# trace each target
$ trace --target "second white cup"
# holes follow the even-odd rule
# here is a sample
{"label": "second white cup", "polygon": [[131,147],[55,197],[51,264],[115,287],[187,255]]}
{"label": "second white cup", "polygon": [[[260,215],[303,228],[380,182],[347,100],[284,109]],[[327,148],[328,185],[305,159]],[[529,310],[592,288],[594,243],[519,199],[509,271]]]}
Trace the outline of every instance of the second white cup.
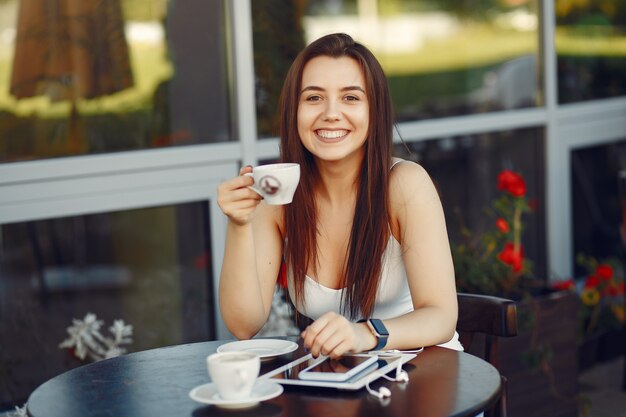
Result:
{"label": "second white cup", "polygon": [[299,182],[300,176],[300,165],[296,163],[277,163],[275,164],[261,165],[253,168],[253,172],[245,174],[254,178],[255,183],[251,188],[263,197],[265,202],[270,205],[282,205],[291,203]]}
{"label": "second white cup", "polygon": [[207,356],[207,362],[208,372],[212,381],[216,386],[220,397],[225,400],[233,400],[244,399],[249,397],[260,370],[260,360],[258,355],[250,352],[240,352],[234,351],[228,352],[217,353]]}

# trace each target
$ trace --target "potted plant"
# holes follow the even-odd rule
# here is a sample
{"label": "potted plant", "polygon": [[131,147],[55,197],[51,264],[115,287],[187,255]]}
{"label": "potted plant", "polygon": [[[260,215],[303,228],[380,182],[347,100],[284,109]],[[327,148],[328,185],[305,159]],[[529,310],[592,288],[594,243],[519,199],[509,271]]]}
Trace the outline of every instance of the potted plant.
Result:
{"label": "potted plant", "polygon": [[458,291],[494,295],[515,300],[517,304],[519,333],[517,337],[501,340],[498,356],[499,371],[508,378],[508,410],[510,416],[564,416],[577,414],[577,351],[576,347],[578,298],[573,292],[551,287],[546,280],[534,275],[532,262],[525,257],[522,241],[525,216],[532,215],[533,211],[528,199],[526,185],[522,174],[510,170],[504,170],[499,174],[495,185],[500,193],[485,211],[491,220],[491,229],[477,233],[462,225],[461,230],[462,242],[452,245]]}
{"label": "potted plant", "polygon": [[600,260],[584,254],[579,254],[576,260],[578,265],[582,266],[586,272],[584,276],[576,280],[571,279],[555,283],[554,286],[561,289],[570,289],[578,294],[582,303],[579,313],[579,370],[584,370],[590,367],[597,361],[605,361],[622,354],[624,350],[625,337],[624,332],[626,319],[624,295],[625,294],[624,269],[618,259],[612,258]]}
{"label": "potted plant", "polygon": [[519,298],[523,297],[528,278],[532,276],[532,263],[525,258],[521,239],[524,226],[522,220],[522,214],[533,212],[527,201],[525,181],[521,175],[509,170],[504,170],[498,176],[497,187],[501,194],[493,203],[493,207],[486,208],[487,215],[493,218],[493,228],[477,235],[462,224],[461,231],[463,242],[452,246],[452,250],[455,268],[457,272],[457,286],[460,291],[501,296],[507,298]]}

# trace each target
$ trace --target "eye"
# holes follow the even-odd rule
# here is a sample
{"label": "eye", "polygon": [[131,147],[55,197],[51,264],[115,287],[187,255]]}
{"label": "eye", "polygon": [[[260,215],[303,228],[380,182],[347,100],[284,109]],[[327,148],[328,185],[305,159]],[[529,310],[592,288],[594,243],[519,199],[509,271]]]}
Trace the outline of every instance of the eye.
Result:
{"label": "eye", "polygon": [[358,101],[359,99],[359,97],[355,95],[346,95],[344,98],[344,100],[349,101]]}
{"label": "eye", "polygon": [[305,101],[314,102],[322,100],[322,97],[318,95],[309,95],[311,96],[306,96]]}

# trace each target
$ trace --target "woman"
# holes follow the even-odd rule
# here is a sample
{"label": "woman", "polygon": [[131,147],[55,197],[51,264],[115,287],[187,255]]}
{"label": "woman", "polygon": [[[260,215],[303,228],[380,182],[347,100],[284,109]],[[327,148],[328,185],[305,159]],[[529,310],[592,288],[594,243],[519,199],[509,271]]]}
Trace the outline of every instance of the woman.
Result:
{"label": "woman", "polygon": [[251,171],[250,167],[241,168],[240,176],[220,184],[217,203],[228,218],[226,245],[219,290],[221,311],[227,327],[237,338],[246,339],[256,335],[267,319],[282,259],[287,265],[289,294],[299,313],[314,320],[302,333],[304,343],[315,357],[321,354],[337,357],[345,353],[381,349],[407,349],[438,344],[461,350],[455,330],[457,309],[453,267],[442,207],[433,183],[423,168],[415,163],[391,158],[394,114],[384,72],[371,52],[346,34],[332,34],[321,38],[306,47],[295,59],[286,78],[281,97],[281,160],[301,164],[301,179],[292,203],[286,206],[271,206],[260,203],[260,197],[248,188],[254,181],[244,174]]}

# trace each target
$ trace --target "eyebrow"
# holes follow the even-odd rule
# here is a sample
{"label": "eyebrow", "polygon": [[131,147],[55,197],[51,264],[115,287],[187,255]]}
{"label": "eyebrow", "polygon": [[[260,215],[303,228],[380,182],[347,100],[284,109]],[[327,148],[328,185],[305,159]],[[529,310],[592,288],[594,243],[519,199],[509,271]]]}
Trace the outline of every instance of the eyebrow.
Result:
{"label": "eyebrow", "polygon": [[[361,91],[362,93],[366,93],[362,87],[358,86],[348,86],[341,88],[341,90],[339,90],[343,92],[348,91],[355,91],[353,90]],[[304,88],[303,88],[301,92],[299,93],[301,94],[307,91],[323,91],[325,90],[321,87],[317,86],[308,86]]]}

